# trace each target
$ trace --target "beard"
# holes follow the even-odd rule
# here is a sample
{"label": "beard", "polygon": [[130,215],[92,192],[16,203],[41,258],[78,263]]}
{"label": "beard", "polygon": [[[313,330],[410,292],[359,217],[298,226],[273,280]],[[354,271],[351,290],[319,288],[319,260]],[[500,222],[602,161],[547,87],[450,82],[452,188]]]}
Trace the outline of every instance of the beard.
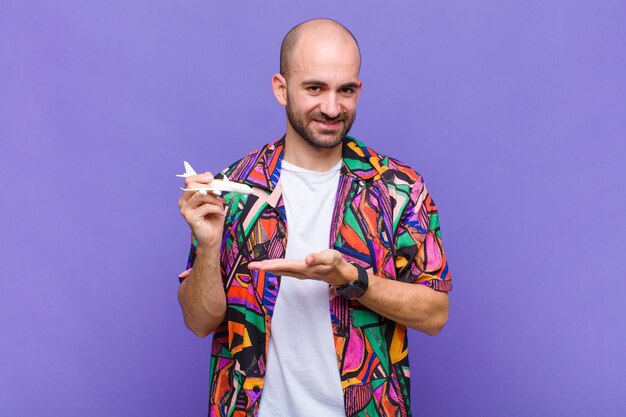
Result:
{"label": "beard", "polygon": [[[341,144],[344,138],[349,132],[355,119],[356,114],[349,115],[342,113],[335,118],[331,118],[321,112],[305,116],[300,115],[295,113],[288,98],[286,108],[286,112],[289,123],[298,134],[309,144],[317,148],[333,148]],[[337,121],[342,122],[342,126],[339,130],[325,129],[315,132],[310,126],[310,122],[315,121],[333,122]]]}

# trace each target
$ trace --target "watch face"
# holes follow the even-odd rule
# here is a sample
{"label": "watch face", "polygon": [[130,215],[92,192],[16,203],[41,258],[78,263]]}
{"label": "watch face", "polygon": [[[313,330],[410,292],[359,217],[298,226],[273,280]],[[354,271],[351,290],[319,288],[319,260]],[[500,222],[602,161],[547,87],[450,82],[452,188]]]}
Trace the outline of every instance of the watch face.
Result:
{"label": "watch face", "polygon": [[364,289],[360,287],[353,285],[349,286],[349,287],[342,289],[341,294],[343,296],[349,299],[355,299],[361,297],[364,293]]}

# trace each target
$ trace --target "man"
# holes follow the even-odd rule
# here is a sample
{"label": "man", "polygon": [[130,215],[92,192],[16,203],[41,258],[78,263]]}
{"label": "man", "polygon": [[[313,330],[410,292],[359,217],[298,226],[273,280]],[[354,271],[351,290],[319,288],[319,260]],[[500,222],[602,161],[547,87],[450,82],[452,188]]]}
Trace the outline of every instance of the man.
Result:
{"label": "man", "polygon": [[[196,192],[184,192],[179,201],[182,214],[190,225],[194,238],[187,271],[180,276],[179,300],[186,325],[201,338],[214,332],[210,369],[209,416],[410,416],[407,326],[435,336],[447,322],[450,279],[439,233],[437,212],[420,176],[404,164],[377,153],[347,135],[354,120],[362,82],[358,79],[361,52],[351,32],[333,20],[317,19],[299,24],[286,35],[281,48],[281,71],[271,79],[275,97],[286,110],[286,136],[251,153],[225,170],[230,179],[254,187],[251,195],[228,193],[221,198]],[[206,187],[214,178],[210,172],[186,178],[186,188]]]}

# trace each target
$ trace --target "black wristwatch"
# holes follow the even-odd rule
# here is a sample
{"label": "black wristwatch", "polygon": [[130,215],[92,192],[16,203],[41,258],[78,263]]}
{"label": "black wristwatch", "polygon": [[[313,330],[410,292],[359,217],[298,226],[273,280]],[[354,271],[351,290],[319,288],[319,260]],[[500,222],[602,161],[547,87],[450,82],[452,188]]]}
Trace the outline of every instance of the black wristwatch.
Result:
{"label": "black wristwatch", "polygon": [[357,299],[364,295],[368,287],[369,280],[367,271],[362,267],[358,264],[352,263],[358,270],[358,276],[357,280],[351,283],[345,284],[337,287],[337,292],[342,296],[348,299]]}

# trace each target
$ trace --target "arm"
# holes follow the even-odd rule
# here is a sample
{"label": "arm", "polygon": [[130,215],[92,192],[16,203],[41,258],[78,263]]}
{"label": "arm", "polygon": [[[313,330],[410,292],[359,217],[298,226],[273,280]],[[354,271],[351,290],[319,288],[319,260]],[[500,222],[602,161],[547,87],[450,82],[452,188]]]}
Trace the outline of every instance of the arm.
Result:
{"label": "arm", "polygon": [[[368,274],[369,284],[367,291],[358,301],[370,309],[387,318],[433,336],[439,333],[447,321],[449,305],[447,294],[432,289],[425,285],[401,282],[382,278],[372,274]],[[317,253],[310,254],[303,260],[294,260],[276,259],[258,262],[252,262],[248,265],[250,269],[259,269],[279,275],[286,275],[302,279],[316,279],[324,281],[335,287],[355,281],[358,275],[356,267],[344,260],[339,252],[335,250],[328,249]]]}
{"label": "arm", "polygon": [[[428,192],[422,178],[418,176],[410,191],[410,196],[401,216],[395,235],[394,245],[395,249],[396,280],[385,280],[369,274],[371,291],[367,291],[359,301],[373,310],[384,316],[433,336],[439,333],[447,322],[449,310],[449,300],[447,292],[452,288],[446,257],[441,240],[437,207]],[[389,311],[389,303],[395,303],[395,306]]]}
{"label": "arm", "polygon": [[178,289],[178,300],[181,307],[185,324],[191,331],[199,337],[203,338],[211,334],[220,323],[224,320],[226,307],[226,298],[223,286],[219,261],[219,251],[216,255],[214,250],[204,250],[197,247],[195,261],[190,275],[183,280]]}
{"label": "arm", "polygon": [[436,336],[447,323],[449,308],[449,301],[447,293],[436,291],[425,285],[405,283],[381,278],[375,275],[369,274],[369,286],[365,294],[357,300],[372,310],[387,318],[432,336]]}
{"label": "arm", "polygon": [[[449,301],[447,293],[451,288],[451,283],[440,237],[437,210],[421,179],[411,190],[410,202],[406,207],[402,215],[395,241],[396,254],[395,263],[402,266],[397,269],[397,276],[395,280],[385,279],[368,273],[369,283],[367,291],[358,301],[382,316],[430,335],[437,335],[447,322],[449,309]],[[261,269],[279,275],[286,275],[304,279],[320,279],[335,287],[355,281],[358,275],[357,268],[344,260],[339,252],[331,249],[309,255],[303,260],[273,260],[249,263],[249,269]]]}
{"label": "arm", "polygon": [[[197,242],[195,261],[191,270],[181,274],[182,281],[178,291],[178,299],[181,306],[185,324],[193,333],[200,337],[205,337],[214,331],[217,326],[224,320],[226,308],[226,298],[222,280],[220,264],[220,249],[224,219],[224,208],[221,200],[212,195],[205,195],[199,192],[184,192],[178,202],[181,214],[188,223]],[[213,180],[213,176],[209,173],[186,177],[186,188],[193,188],[204,187]]]}

